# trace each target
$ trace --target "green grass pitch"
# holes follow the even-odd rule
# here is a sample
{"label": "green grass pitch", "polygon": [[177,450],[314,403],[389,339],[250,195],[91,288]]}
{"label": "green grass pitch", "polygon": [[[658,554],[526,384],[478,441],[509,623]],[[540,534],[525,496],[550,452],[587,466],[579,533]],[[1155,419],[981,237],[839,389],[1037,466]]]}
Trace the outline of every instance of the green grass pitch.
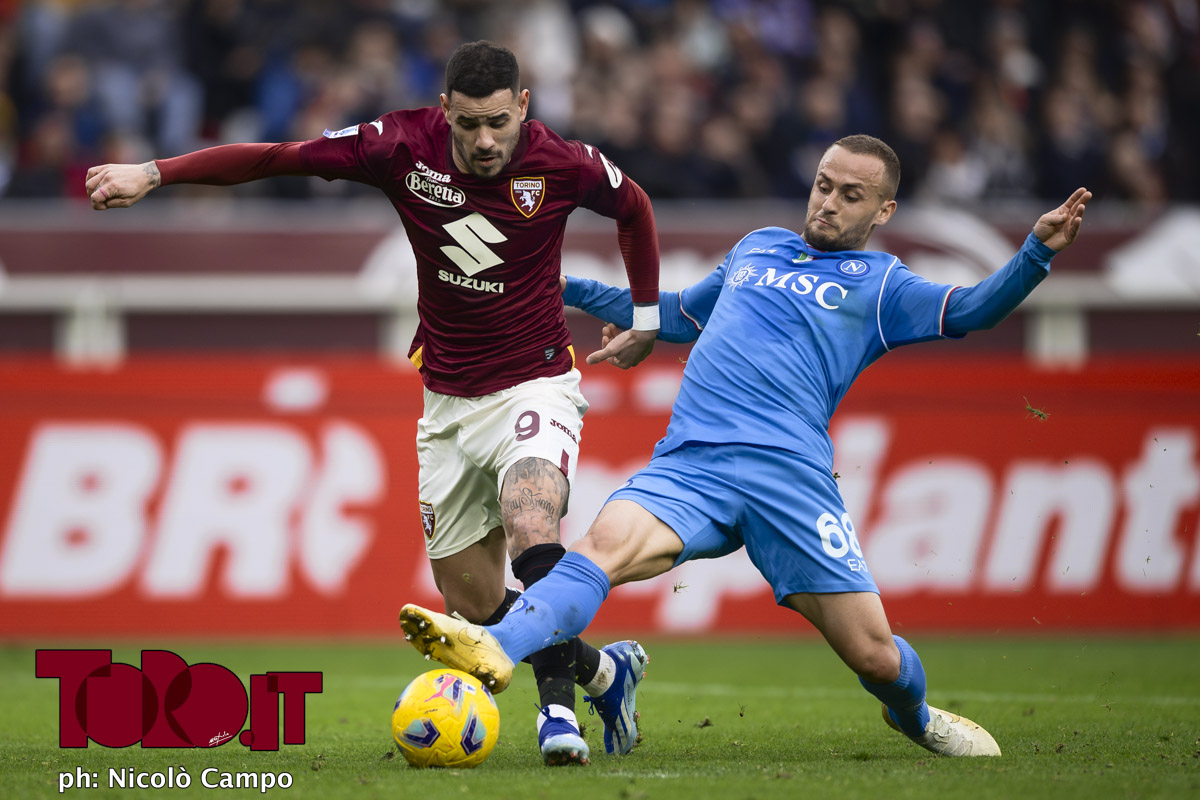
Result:
{"label": "green grass pitch", "polygon": [[[58,749],[58,681],[34,678],[34,646],[0,645],[0,798],[57,797],[59,773],[82,769],[102,773],[100,788],[67,790],[65,797],[94,798],[150,794],[162,797],[231,797],[260,795],[259,791],[204,789],[198,780],[202,769],[290,773],[294,785],[266,793],[289,798],[443,798],[617,800],[816,798],[1088,798],[1199,797],[1200,786],[1200,637],[929,637],[911,636],[929,674],[929,699],[934,705],[963,713],[989,728],[1005,752],[1001,759],[938,759],[884,726],[877,705],[819,639],[645,639],[651,662],[639,696],[643,742],[626,758],[605,756],[598,719],[581,714],[594,758],[587,768],[543,768],[533,735],[536,699],[529,667],[521,665],[511,688],[498,697],[503,721],[499,743],[489,761],[473,771],[411,770],[390,743],[389,718],[394,700],[407,681],[430,666],[403,643],[362,642],[221,644],[204,641],[113,646],[114,660],[139,666],[142,648],[171,649],[192,664],[207,660],[226,666],[243,679],[263,670],[324,672],[324,692],[307,698],[307,744],[256,753],[234,742],[204,750],[87,747]],[[195,779],[190,789],[108,789],[109,768],[152,772],[183,764]]]}

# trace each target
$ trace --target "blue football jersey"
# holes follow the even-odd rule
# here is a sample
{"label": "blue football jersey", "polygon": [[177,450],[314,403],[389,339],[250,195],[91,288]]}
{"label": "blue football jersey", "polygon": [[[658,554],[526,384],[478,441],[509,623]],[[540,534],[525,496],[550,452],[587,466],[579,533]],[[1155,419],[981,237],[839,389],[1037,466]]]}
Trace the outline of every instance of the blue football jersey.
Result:
{"label": "blue football jersey", "polygon": [[[857,376],[881,355],[898,346],[945,337],[956,337],[1002,320],[1046,275],[1053,252],[1031,235],[1006,267],[969,289],[931,282],[911,272],[895,255],[877,251],[824,252],[808,246],[796,232],[772,226],[747,234],[706,279],[678,293],[662,292],[660,303],[663,340],[696,342],[688,359],[666,436],[655,447],[656,456],[690,443],[739,443],[785,448],[832,469],[833,452],[827,429],[835,409]],[[564,301],[627,328],[632,311],[628,291],[569,277]]]}

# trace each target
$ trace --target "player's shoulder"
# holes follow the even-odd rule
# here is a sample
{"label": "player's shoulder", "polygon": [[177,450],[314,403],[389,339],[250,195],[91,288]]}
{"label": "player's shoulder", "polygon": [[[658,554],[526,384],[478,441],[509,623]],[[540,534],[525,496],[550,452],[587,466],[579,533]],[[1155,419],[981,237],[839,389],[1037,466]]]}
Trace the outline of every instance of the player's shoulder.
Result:
{"label": "player's shoulder", "polygon": [[423,139],[437,139],[443,142],[448,129],[448,124],[440,107],[427,107],[423,108],[395,110],[382,115],[376,120],[365,125],[374,128],[379,136],[386,140],[406,140],[415,141]]}
{"label": "player's shoulder", "polygon": [[750,231],[739,241],[735,249],[747,252],[770,251],[777,248],[797,249],[803,245],[802,238],[795,232],[785,228],[776,226],[768,226]]}
{"label": "player's shoulder", "polygon": [[790,243],[801,238],[799,234],[789,229],[778,226],[767,226],[750,231],[746,238],[752,238],[755,240],[771,240]]}
{"label": "player's shoulder", "polygon": [[438,108],[390,111],[371,121],[359,123],[336,131],[326,130],[323,135],[326,139],[350,139],[368,150],[394,151],[397,146],[409,146],[415,149],[426,143],[445,142],[448,127]]}
{"label": "player's shoulder", "polygon": [[448,127],[438,107],[421,109],[399,110],[386,113],[372,121],[359,123],[337,130],[327,130],[322,134],[325,139],[353,139],[366,146],[389,148],[399,143],[415,143],[423,141],[444,141]]}
{"label": "player's shoulder", "polygon": [[565,139],[540,120],[531,120],[524,123],[528,138],[528,146],[524,160],[526,166],[539,166],[565,168],[581,168],[591,163],[598,166],[602,164],[602,158],[599,152],[594,146],[575,140]]}
{"label": "player's shoulder", "polygon": [[385,113],[373,121],[359,125],[359,132],[365,152],[390,162],[394,166],[407,161],[424,165],[433,170],[447,171],[449,126],[440,107],[397,110]]}

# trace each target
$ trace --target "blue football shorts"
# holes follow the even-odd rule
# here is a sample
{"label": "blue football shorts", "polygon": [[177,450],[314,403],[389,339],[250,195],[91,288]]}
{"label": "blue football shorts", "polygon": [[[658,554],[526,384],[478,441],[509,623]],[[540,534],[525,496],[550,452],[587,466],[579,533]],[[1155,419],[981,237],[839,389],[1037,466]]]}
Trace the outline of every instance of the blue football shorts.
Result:
{"label": "blue football shorts", "polygon": [[777,604],[792,593],[878,592],[831,472],[793,452],[775,448],[738,444],[687,446],[656,457],[609,498],[636,502],[672,528],[685,546],[675,565],[694,559],[721,557],[744,546],[750,559],[772,587]]}

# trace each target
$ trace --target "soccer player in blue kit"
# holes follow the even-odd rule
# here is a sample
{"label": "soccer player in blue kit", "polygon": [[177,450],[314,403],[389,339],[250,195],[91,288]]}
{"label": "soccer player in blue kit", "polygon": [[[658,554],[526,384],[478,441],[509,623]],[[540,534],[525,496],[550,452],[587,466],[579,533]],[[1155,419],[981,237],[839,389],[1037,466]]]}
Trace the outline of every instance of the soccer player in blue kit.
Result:
{"label": "soccer player in blue kit", "polygon": [[[900,163],[891,148],[872,136],[854,135],[835,142],[822,157],[808,202],[803,236],[778,227],[748,233],[707,278],[679,293],[661,292],[661,339],[694,341],[666,436],[656,444],[651,462],[612,495],[589,530],[543,580],[524,593],[501,623],[483,628],[408,604],[399,613],[406,637],[419,650],[451,666],[469,671],[501,690],[507,685],[514,660],[585,630],[613,585],[652,578],[687,560],[722,556],[742,547],[772,587],[777,603],[798,611],[814,625],[869,692],[882,702],[885,722],[931,752],[951,756],[999,756],[1001,751],[993,737],[977,723],[926,704],[926,677],[917,653],[893,632],[834,479],[829,420],[854,379],[874,360],[900,345],[958,336],[999,323],[1048,275],[1050,259],[1076,239],[1090,193],[1082,187],[1057,208],[1040,217],[1019,251],[1003,268],[970,289],[934,283],[913,274],[894,255],[863,249],[875,227],[886,223],[895,212]],[[630,292],[583,280],[567,279],[563,300],[607,321],[606,339],[631,322]]]}

